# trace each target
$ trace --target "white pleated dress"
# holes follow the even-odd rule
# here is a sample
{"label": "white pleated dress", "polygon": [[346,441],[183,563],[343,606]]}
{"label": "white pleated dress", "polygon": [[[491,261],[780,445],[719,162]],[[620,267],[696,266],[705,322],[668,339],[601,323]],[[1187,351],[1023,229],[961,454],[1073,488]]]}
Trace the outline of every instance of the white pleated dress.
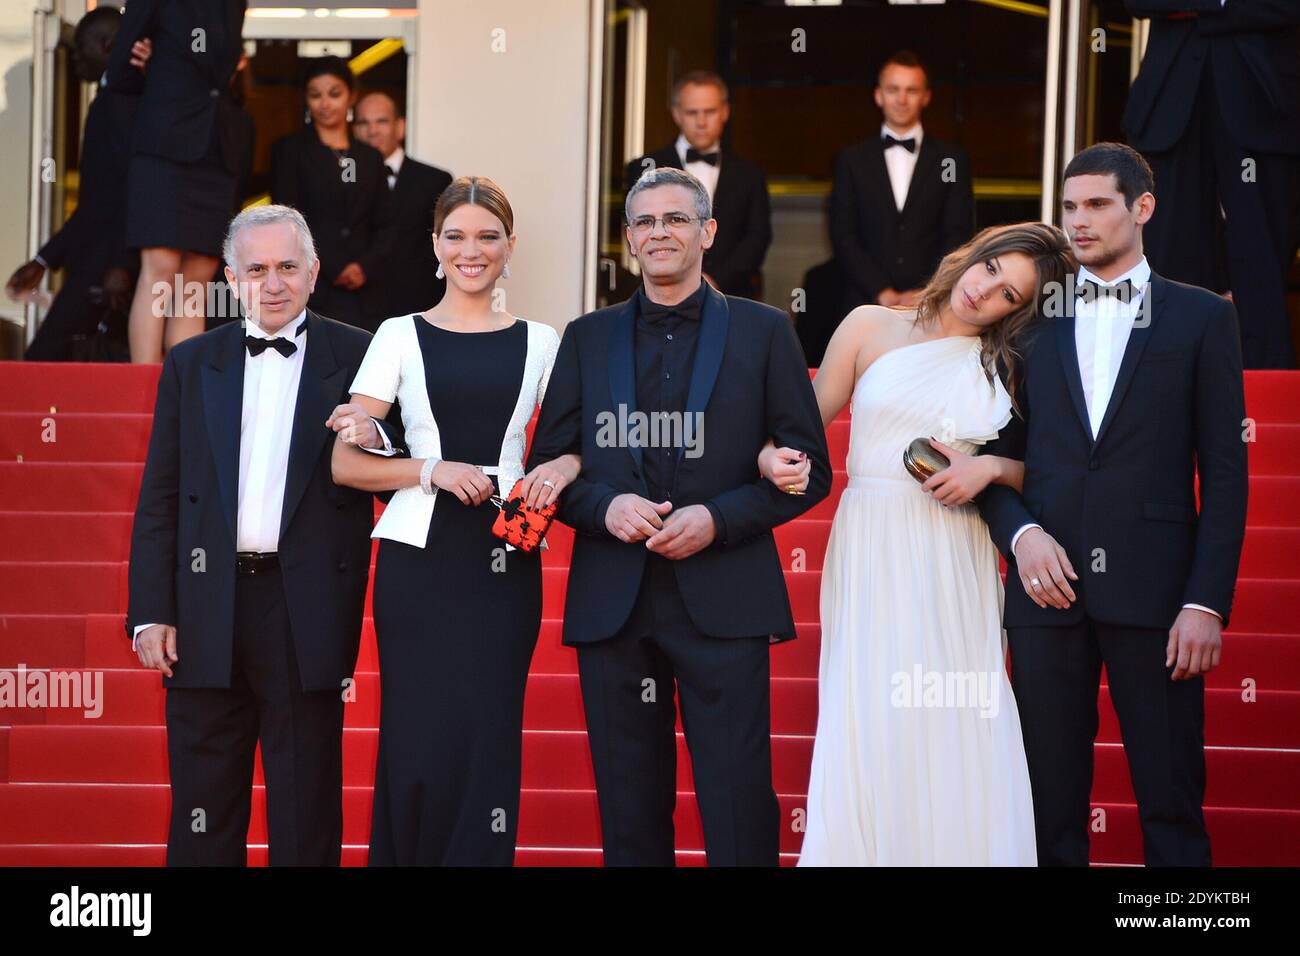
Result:
{"label": "white pleated dress", "polygon": [[854,386],[848,480],[834,519],[822,577],[818,723],[812,760],[805,833],[799,865],[1036,865],[1030,785],[1018,716],[1006,668],[998,556],[974,504],[950,509],[928,497],[901,464],[903,451],[914,438],[933,436],[964,453],[974,453],[1011,419],[1011,401],[1000,381],[990,384],[982,369],[978,337],[948,337],[894,349],[875,360]]}

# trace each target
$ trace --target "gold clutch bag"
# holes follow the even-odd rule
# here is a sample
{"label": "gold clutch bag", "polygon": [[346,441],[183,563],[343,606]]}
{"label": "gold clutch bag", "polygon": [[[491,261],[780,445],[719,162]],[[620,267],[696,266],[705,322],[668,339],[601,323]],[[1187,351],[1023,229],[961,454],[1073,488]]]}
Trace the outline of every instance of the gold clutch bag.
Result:
{"label": "gold clutch bag", "polygon": [[917,438],[903,451],[903,464],[909,474],[919,482],[923,483],[935,474],[949,467],[951,463],[947,457],[933,448],[927,438]]}

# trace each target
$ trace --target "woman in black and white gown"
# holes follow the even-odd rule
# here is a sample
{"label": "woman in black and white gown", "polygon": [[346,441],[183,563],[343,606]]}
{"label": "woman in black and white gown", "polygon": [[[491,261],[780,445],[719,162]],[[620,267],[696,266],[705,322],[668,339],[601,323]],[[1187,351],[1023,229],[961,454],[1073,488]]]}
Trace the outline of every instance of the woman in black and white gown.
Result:
{"label": "woman in black and white gown", "polygon": [[514,248],[513,213],[501,189],[485,178],[461,177],[444,192],[436,207],[434,246],[448,285],[443,300],[423,313],[388,318],[379,328],[352,386],[353,403],[379,419],[398,401],[411,459],[371,456],[348,442],[348,429],[341,431],[334,452],[335,481],[365,490],[397,490],[373,532],[380,541],[374,582],[374,611],[381,675],[381,720],[369,860],[371,865],[512,865],[518,824],[523,706],[527,673],[540,628],[542,596],[541,554],[516,551],[491,533],[497,509],[488,498],[521,494],[533,502],[548,503],[578,474],[578,458],[566,455],[524,476],[525,428],[543,397],[560,339],[552,327],[495,309],[494,290]]}

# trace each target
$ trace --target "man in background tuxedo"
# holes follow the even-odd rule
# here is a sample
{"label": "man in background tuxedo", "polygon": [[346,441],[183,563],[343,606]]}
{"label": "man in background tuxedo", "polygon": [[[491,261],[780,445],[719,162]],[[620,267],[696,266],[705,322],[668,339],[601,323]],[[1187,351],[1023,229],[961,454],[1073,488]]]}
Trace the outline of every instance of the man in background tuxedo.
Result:
{"label": "man in background tuxedo", "polygon": [[[1294,252],[1292,233],[1300,190],[1300,83],[1296,62],[1300,4],[1293,0],[1125,0],[1132,16],[1151,18],[1147,48],[1122,119],[1128,142],[1146,156],[1155,175],[1158,209],[1144,234],[1152,266],[1168,277],[1218,291],[1230,290],[1240,316],[1245,368],[1295,368],[1295,356],[1285,298],[1285,282]],[[1220,230],[1226,233],[1226,278],[1222,267]]]}
{"label": "man in background tuxedo", "polygon": [[889,57],[880,70],[873,98],[885,117],[878,136],[843,150],[835,161],[829,216],[834,255],[846,280],[846,294],[841,315],[862,304],[914,307],[924,284],[944,256],[974,234],[974,203],[969,159],[963,149],[924,133],[920,115],[931,99],[927,70],[913,52],[901,51]]}
{"label": "man in background tuxedo", "polygon": [[[582,474],[562,492],[558,518],[576,530],[564,619],[564,643],[577,647],[582,693],[597,785],[605,865],[673,865],[676,785],[675,684],[689,748],[709,865],[778,865],[781,815],[772,786],[768,644],[796,636],[773,528],[802,514],[829,493],[831,477],[825,434],[802,355],[786,314],[769,306],[721,293],[702,279],[702,262],[715,230],[704,185],[683,170],[660,167],[637,182],[626,201],[627,240],[642,269],[643,286],[629,301],[577,318],[565,328],[537,426],[529,468],[569,451],[582,454]],[[805,449],[812,465],[806,497],[788,495],[760,476],[756,457],[770,436],[780,445]],[[654,442],[636,424],[611,438],[610,420],[631,421],[639,417],[683,426]]]}
{"label": "man in background tuxedo", "polygon": [[1227,627],[1245,528],[1248,484],[1243,375],[1234,304],[1199,288],[1167,280],[1152,270],[1142,253],[1143,228],[1158,214],[1150,168],[1138,153],[1122,144],[1100,143],[1075,156],[1064,170],[1063,223],[1081,267],[1075,283],[1025,336],[1020,412],[982,452],[1025,461],[1024,491],[991,485],[980,498],[980,511],[1008,565],[1004,619],[1030,777],[1040,865],[1088,865],[1090,805],[1100,672],[1105,663],[1109,695],[1117,713],[1143,832],[1146,865],[1210,866],[1211,855],[1204,819],[1204,674],[1220,662],[1222,628]]}
{"label": "man in background tuxedo", "polygon": [[720,76],[709,71],[693,71],[682,76],[672,87],[672,116],[680,132],[675,142],[627,164],[625,188],[629,190],[648,167],[671,167],[688,171],[706,186],[712,205],[713,215],[718,224],[713,245],[704,252],[703,277],[723,294],[758,299],[762,293],[761,267],[772,238],[770,203],[765,174],[759,167],[722,148],[722,136],[730,114],[727,86]]}
{"label": "man in background tuxedo", "polygon": [[385,93],[375,92],[360,98],[354,110],[354,132],[357,138],[378,150],[383,157],[386,169],[394,237],[392,255],[382,264],[380,273],[372,284],[377,301],[372,304],[378,315],[388,317],[424,311],[441,300],[446,282],[437,276],[437,265],[432,244],[434,210],[439,197],[453,179],[446,170],[419,162],[405,154],[406,119],[399,112],[395,101]]}
{"label": "man in background tuxedo", "polygon": [[[167,857],[168,865],[245,865],[255,749],[261,742],[271,865],[339,865],[341,852],[343,695],[357,659],[368,574],[374,506],[372,495],[335,485],[331,478],[332,428],[353,427],[359,444],[378,450],[388,443],[375,422],[334,416],[367,350],[370,334],[309,312],[305,306],[320,268],[306,223],[296,210],[274,205],[249,208],[232,221],[224,249],[228,281],[238,289],[247,317],[186,340],[167,353],[160,376],[150,444],[132,532],[127,630],[143,665],[165,674],[167,735],[172,801]],[[401,446],[400,427],[385,423],[393,442]]]}
{"label": "man in background tuxedo", "polygon": [[46,271],[67,266],[65,280],[24,356],[31,361],[73,360],[77,338],[91,335],[111,311],[122,315],[121,343],[125,357],[125,312],[129,306],[138,269],[138,256],[126,248],[124,226],[127,172],[130,153],[120,145],[131,141],[138,97],[105,88],[104,73],[122,16],[117,9],[105,6],[90,11],[78,22],[73,38],[73,68],[78,80],[99,86],[87,112],[81,153],[79,194],[76,210],[31,260],[14,272],[5,290],[14,299],[37,288]]}

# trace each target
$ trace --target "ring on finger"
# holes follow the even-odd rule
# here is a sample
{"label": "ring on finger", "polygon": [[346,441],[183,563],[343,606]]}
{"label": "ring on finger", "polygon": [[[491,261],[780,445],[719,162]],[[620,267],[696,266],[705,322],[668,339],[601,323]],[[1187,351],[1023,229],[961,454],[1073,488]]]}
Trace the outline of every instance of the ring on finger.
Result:
{"label": "ring on finger", "polygon": [[1041,589],[1042,587],[1041,581],[1037,577],[1033,577],[1029,580],[1032,586],[1037,589]]}

